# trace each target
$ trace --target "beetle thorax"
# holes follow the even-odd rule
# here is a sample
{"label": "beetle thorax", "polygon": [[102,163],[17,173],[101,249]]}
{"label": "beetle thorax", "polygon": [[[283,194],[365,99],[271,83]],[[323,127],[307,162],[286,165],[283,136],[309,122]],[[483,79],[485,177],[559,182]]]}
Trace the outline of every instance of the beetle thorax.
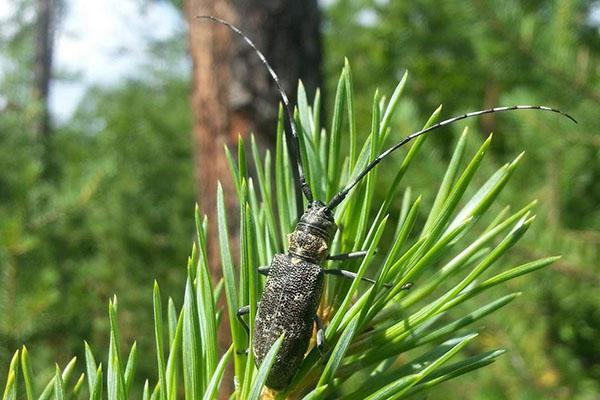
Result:
{"label": "beetle thorax", "polygon": [[289,252],[293,255],[319,265],[328,254],[331,242],[336,231],[337,227],[334,221],[332,212],[321,202],[316,201],[309,204],[308,208],[301,217],[294,231],[288,236],[289,244]]}

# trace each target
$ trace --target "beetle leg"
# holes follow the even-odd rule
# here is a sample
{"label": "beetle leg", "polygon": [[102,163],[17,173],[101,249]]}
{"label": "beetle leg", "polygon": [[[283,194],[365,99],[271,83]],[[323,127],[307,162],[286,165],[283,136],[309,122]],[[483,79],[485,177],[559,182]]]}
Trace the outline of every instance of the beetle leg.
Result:
{"label": "beetle leg", "polygon": [[[244,315],[247,315],[250,311],[250,305],[245,305],[238,309],[237,313],[237,317],[239,321],[248,335],[249,335],[249,327],[245,320],[243,318]],[[258,301],[257,306],[260,305],[260,301],[259,303]]]}
{"label": "beetle leg", "polygon": [[[324,273],[343,277],[351,280],[356,279],[358,275],[354,272],[346,270],[334,268],[330,268],[326,269],[322,269]],[[370,278],[366,277],[362,277],[361,280],[373,284],[377,282]],[[388,289],[392,287],[392,284],[386,283],[382,285]]]}
{"label": "beetle leg", "polygon": [[[246,322],[243,318],[243,316],[249,314],[250,310],[250,305],[246,305],[241,307],[240,307],[237,312],[237,317],[240,323],[248,335],[250,335],[249,328],[248,324]],[[238,350],[235,352],[239,355],[248,355],[249,351],[249,349],[244,349],[246,350]],[[256,304],[258,305],[261,303],[259,302]]]}
{"label": "beetle leg", "polygon": [[258,268],[258,272],[263,275],[268,276],[270,270],[270,266],[259,266]]}
{"label": "beetle leg", "polygon": [[367,253],[367,251],[355,251],[357,252],[343,253],[344,254],[331,255],[327,256],[328,261],[329,260],[346,260],[359,258],[363,258]]}
{"label": "beetle leg", "polygon": [[249,335],[249,327],[245,320],[242,317],[250,312],[250,307],[251,306],[247,305],[238,309],[237,314],[238,319],[241,324],[248,335]]}
{"label": "beetle leg", "polygon": [[318,316],[316,314],[314,318],[317,329],[316,338],[316,342],[317,348],[321,355],[323,355],[324,341],[324,327],[322,322]]}

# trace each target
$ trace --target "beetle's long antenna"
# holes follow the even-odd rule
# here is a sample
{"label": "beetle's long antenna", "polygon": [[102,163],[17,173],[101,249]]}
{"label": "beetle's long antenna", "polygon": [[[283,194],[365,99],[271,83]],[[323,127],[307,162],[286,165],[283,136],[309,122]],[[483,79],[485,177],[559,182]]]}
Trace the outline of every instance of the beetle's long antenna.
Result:
{"label": "beetle's long antenna", "polygon": [[343,201],[353,187],[357,185],[363,178],[385,158],[390,154],[405,144],[418,137],[424,134],[434,130],[453,123],[460,120],[481,115],[486,114],[516,110],[536,110],[547,111],[561,114],[576,123],[578,122],[571,116],[557,109],[544,106],[514,105],[516,106],[500,107],[471,112],[445,120],[428,128],[418,131],[407,136],[401,141],[395,145],[387,149],[376,158],[371,161],[358,175],[352,182],[334,196],[328,204],[327,209],[332,210]]}
{"label": "beetle's long antenna", "polygon": [[[289,102],[288,98],[283,88],[277,75],[262,53],[249,38],[249,37],[238,28],[228,22],[216,17],[207,15],[202,15],[195,18],[208,20],[225,25],[244,40],[256,53],[268,71],[276,85],[282,99],[289,121],[291,128],[291,135],[285,130],[287,144],[290,154],[292,163],[296,165],[298,169],[293,169],[293,175],[296,186],[301,188],[302,192],[309,203],[313,201],[313,194],[306,180],[303,169],[299,152],[299,143],[298,132]],[[296,200],[300,214],[303,207],[299,193]]]}

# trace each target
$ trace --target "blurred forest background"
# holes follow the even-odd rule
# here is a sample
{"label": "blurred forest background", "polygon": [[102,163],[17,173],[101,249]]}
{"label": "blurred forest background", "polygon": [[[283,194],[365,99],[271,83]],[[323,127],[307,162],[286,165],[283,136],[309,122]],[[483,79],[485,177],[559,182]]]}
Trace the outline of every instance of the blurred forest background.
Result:
{"label": "blurred forest background", "polygon": [[[558,122],[556,117],[527,112],[489,116],[468,122],[473,136],[496,132],[492,157],[499,166],[525,149],[524,161],[502,196],[506,203],[521,205],[539,198],[539,218],[514,256],[523,260],[562,253],[563,259],[546,270],[519,279],[513,290],[523,290],[525,297],[488,319],[478,346],[507,346],[509,353],[491,366],[442,386],[433,398],[522,399],[600,399],[600,99],[600,2],[579,0],[464,0],[434,1],[338,0],[295,2],[154,1],[0,0],[0,361],[0,376],[4,377],[11,354],[25,342],[42,376],[52,375],[54,360],[62,365],[73,355],[82,355],[84,338],[99,348],[108,344],[107,300],[114,293],[119,294],[122,339],[137,338],[141,357],[152,355],[151,284],[154,278],[180,305],[186,262],[193,236],[193,205],[196,200],[210,214],[215,195],[208,181],[227,178],[223,169],[204,170],[194,165],[220,165],[223,145],[254,129],[264,147],[271,147],[277,94],[265,75],[250,52],[237,50],[233,41],[214,25],[198,23],[192,16],[204,11],[233,20],[255,38],[284,79],[292,98],[298,76],[305,79],[310,97],[318,84],[323,88],[325,116],[330,109],[338,75],[347,56],[353,71],[359,132],[368,132],[372,97],[376,87],[388,96],[403,73],[409,71],[409,101],[402,102],[392,135],[397,138],[417,129],[440,103],[446,116],[496,105],[546,104],[576,115],[579,125]],[[430,190],[441,181],[455,135],[465,124],[431,137],[409,175],[410,186],[431,206],[434,194]],[[231,74],[222,80],[199,67],[214,42],[233,51],[206,56],[207,62],[230,61]],[[216,104],[236,104],[226,122],[207,121],[203,110],[212,97]],[[140,359],[138,377],[146,376],[156,363]],[[385,166],[390,173],[402,154]],[[247,80],[256,83],[255,90],[246,90]],[[230,100],[228,92],[247,95]]]}

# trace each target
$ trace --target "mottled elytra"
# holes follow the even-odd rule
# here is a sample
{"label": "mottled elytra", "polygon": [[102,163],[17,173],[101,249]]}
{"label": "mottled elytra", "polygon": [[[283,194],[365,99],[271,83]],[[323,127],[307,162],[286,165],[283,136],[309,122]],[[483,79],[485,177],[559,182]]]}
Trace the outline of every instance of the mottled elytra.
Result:
{"label": "mottled elytra", "polygon": [[[271,389],[281,390],[288,385],[302,362],[312,336],[313,326],[317,326],[317,347],[323,348],[324,327],[316,314],[323,288],[325,274],[336,275],[350,279],[358,277],[355,273],[341,269],[323,268],[324,260],[343,260],[363,257],[366,252],[359,251],[346,254],[330,255],[329,250],[337,228],[334,218],[333,211],[357,184],[386,157],[405,144],[422,135],[460,120],[485,114],[517,110],[538,110],[558,113],[576,122],[571,116],[556,109],[544,106],[528,106],[522,105],[494,108],[472,112],[450,118],[430,127],[411,134],[373,159],[356,177],[326,203],[315,199],[307,182],[299,155],[299,145],[298,132],[287,96],[276,74],[263,55],[243,32],[229,23],[213,16],[199,16],[199,18],[223,24],[241,37],[256,53],[270,74],[278,89],[287,114],[290,130],[285,132],[291,160],[294,166],[293,174],[297,192],[301,191],[307,201],[308,207],[303,211],[294,231],[289,235],[288,254],[276,254],[269,267],[258,267],[260,273],[267,275],[266,284],[259,303],[251,346],[258,366],[262,362],[270,348],[283,333],[284,339],[266,382]],[[242,316],[249,312],[249,305],[238,310],[239,321],[249,330]],[[371,279],[361,278],[367,282],[374,283]],[[409,289],[410,283],[403,288]]]}

